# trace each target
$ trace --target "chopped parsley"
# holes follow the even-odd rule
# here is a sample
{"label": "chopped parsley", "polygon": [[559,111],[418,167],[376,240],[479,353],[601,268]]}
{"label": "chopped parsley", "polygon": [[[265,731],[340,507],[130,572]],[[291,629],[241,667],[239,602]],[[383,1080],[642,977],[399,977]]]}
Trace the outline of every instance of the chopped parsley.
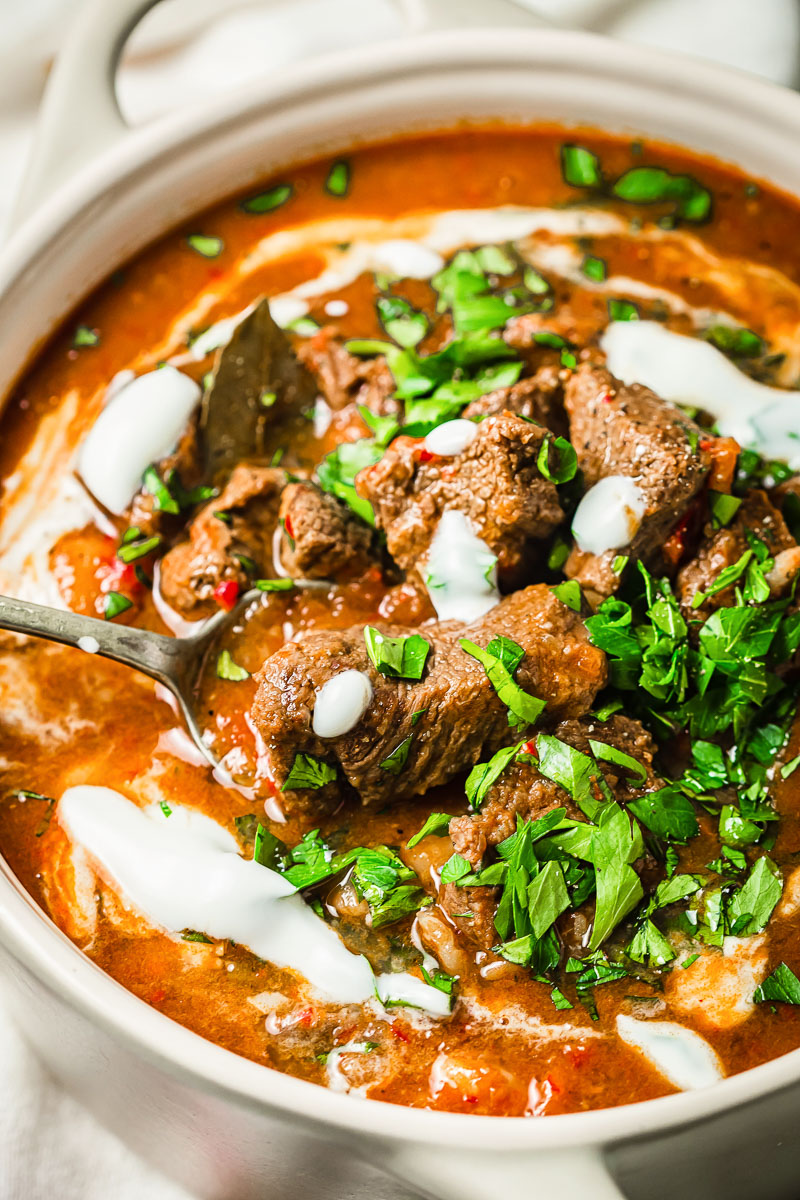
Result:
{"label": "chopped parsley", "polygon": [[603,184],[603,177],[598,156],[586,148],[575,144],[564,144],[561,148],[561,164],[562,172],[565,182],[571,186],[576,187],[601,188]]}
{"label": "chopped parsley", "polygon": [[154,552],[161,544],[162,540],[159,535],[145,536],[137,526],[131,526],[125,532],[116,552],[118,558],[126,564],[134,562]]}
{"label": "chopped parsley", "polygon": [[97,330],[82,324],[77,326],[73,334],[72,345],[74,349],[97,346],[100,342],[100,336]]}
{"label": "chopped parsley", "polygon": [[753,996],[754,1003],[779,1002],[795,1005],[800,1005],[800,978],[782,961],[756,990]]}
{"label": "chopped parsley", "polygon": [[323,761],[305,753],[296,753],[290,772],[283,783],[282,790],[297,789],[319,789],[336,780],[336,769]]}
{"label": "chopped parsley", "polygon": [[367,625],[364,630],[364,637],[368,655],[375,669],[387,677],[417,680],[421,679],[427,657],[430,651],[430,643],[419,634],[413,634],[406,637],[391,638],[383,634],[373,626]]}
{"label": "chopped parsley", "polygon": [[561,147],[562,176],[571,187],[601,190],[615,198],[634,205],[668,204],[672,210],[661,220],[665,228],[672,228],[678,219],[693,223],[702,223],[710,218],[712,210],[712,197],[710,192],[691,176],[673,173],[663,167],[647,165],[636,166],[627,170],[614,181],[606,181],[598,156],[585,147],[567,143]]}
{"label": "chopped parsley", "polygon": [[190,248],[203,257],[211,259],[218,257],[222,252],[224,248],[224,243],[223,239],[219,237],[198,234],[194,234],[187,237],[186,241]]}
{"label": "chopped parsley", "polygon": [[609,298],[607,305],[609,317],[612,321],[630,321],[639,319],[639,314],[637,306],[632,302],[624,299],[616,298]]}
{"label": "chopped parsley", "polygon": [[325,182],[325,190],[331,195],[338,197],[346,196],[349,191],[351,170],[349,163],[345,160],[340,160],[332,164]]}
{"label": "chopped parsley", "polygon": [[249,678],[250,674],[247,670],[236,663],[227,649],[224,649],[218,656],[216,666],[216,674],[221,679],[234,682],[241,682]]}
{"label": "chopped parsley", "polygon": [[582,595],[580,585],[576,580],[569,580],[554,586],[550,589],[557,598],[564,604],[573,611],[580,612],[582,603]]}
{"label": "chopped parsley", "polygon": [[596,256],[587,254],[583,260],[581,268],[584,276],[594,282],[601,282],[605,280],[607,275],[607,268],[604,260]]}
{"label": "chopped parsley", "polygon": [[468,639],[463,638],[458,641],[462,649],[480,662],[500,699],[509,709],[509,724],[516,725],[534,724],[545,708],[546,702],[530,695],[515,682],[510,671],[503,661],[502,657],[488,649],[484,650]]}
{"label": "chopped parsley", "polygon": [[264,592],[277,592],[293,590],[296,586],[294,580],[287,578],[278,578],[274,579],[254,579],[252,586],[257,589]]}
{"label": "chopped parsley", "polygon": [[421,828],[413,837],[408,840],[407,847],[412,848],[420,842],[424,837],[434,834],[444,834],[447,830],[452,817],[446,813],[435,812],[430,814]]}
{"label": "chopped parsley", "polygon": [[291,184],[280,184],[264,192],[253,196],[243,201],[240,207],[247,214],[261,214],[273,211],[287,202],[294,192]]}
{"label": "chopped parsley", "polygon": [[132,607],[132,601],[127,597],[122,594],[115,591],[109,591],[104,598],[104,619],[111,620],[128,610]]}
{"label": "chopped parsley", "polygon": [[393,775],[399,775],[403,770],[407,762],[409,755],[413,738],[413,735],[409,735],[395,747],[388,757],[379,763],[381,769]]}
{"label": "chopped parsley", "polygon": [[409,302],[399,297],[391,296],[380,296],[376,302],[378,315],[387,334],[403,348],[408,349],[417,345],[425,335],[428,329],[428,319],[424,313],[414,309]]}
{"label": "chopped parsley", "polygon": [[537,466],[541,474],[548,480],[556,484],[565,484],[574,478],[578,470],[577,454],[571,443],[562,437],[553,437],[549,434],[544,440],[537,456]]}
{"label": "chopped parsley", "polygon": [[363,469],[374,464],[381,458],[382,450],[373,438],[365,438],[357,441],[340,443],[317,467],[317,480],[322,489],[344,501],[367,524],[374,525],[375,521],[374,511],[369,501],[358,495],[355,486],[355,476]]}

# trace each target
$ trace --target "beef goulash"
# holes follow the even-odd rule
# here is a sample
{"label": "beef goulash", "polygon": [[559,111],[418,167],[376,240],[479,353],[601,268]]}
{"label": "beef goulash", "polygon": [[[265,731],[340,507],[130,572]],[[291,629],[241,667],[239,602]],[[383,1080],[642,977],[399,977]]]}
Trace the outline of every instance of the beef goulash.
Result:
{"label": "beef goulash", "polygon": [[302,165],[195,219],[122,268],[56,334],[9,399],[0,451],[0,591],[181,637],[222,609],[235,617],[206,663],[198,703],[214,768],[190,740],[168,694],[148,680],[89,654],[4,634],[0,647],[0,852],[42,908],[92,960],[164,1015],[254,1062],[357,1096],[453,1112],[536,1117],[625,1104],[711,1084],[800,1046],[800,597],[800,214],[795,201],[725,166],[666,147],[547,127],[464,131],[363,147],[347,158]]}

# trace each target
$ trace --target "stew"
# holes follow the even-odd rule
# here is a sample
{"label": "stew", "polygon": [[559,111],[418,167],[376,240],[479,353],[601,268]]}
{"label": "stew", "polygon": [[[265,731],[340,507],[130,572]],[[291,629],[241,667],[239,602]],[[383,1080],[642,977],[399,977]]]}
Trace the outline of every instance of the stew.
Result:
{"label": "stew", "polygon": [[794,723],[800,684],[800,427],[794,390],[800,377],[800,215],[795,200],[720,164],[668,147],[545,127],[475,129],[360,148],[347,158],[303,165],[177,230],[113,275],[54,338],[8,402],[1,450],[0,587],[11,594],[179,636],[248,595],[248,603],[206,667],[201,702],[213,769],[182,728],[170,695],[144,678],[85,653],[4,634],[0,643],[0,851],[45,911],[91,958],[150,1005],[235,1053],[333,1089],[408,1105],[469,1113],[537,1116],[617,1105],[710,1084],[800,1046],[800,752]]}

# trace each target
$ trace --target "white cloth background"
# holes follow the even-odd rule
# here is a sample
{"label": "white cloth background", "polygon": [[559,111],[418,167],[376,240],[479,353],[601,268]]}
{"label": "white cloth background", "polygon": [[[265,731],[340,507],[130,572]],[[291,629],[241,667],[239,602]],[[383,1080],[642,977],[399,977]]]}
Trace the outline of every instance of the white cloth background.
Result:
{"label": "white cloth background", "polygon": [[[131,122],[152,119],[165,110],[280,67],[303,49],[312,52],[365,42],[398,29],[398,19],[388,0],[289,0],[282,9],[261,7],[257,0],[167,0],[135,34],[119,80],[120,103]],[[88,1115],[49,1078],[0,1010],[0,1200],[191,1200],[183,1190],[155,1175]],[[800,14],[793,0],[688,0],[522,0],[555,22],[611,33],[631,40],[712,58],[794,86],[800,82]],[[0,0],[0,231],[4,228],[31,141],[37,106],[49,59],[56,50],[79,0]]]}

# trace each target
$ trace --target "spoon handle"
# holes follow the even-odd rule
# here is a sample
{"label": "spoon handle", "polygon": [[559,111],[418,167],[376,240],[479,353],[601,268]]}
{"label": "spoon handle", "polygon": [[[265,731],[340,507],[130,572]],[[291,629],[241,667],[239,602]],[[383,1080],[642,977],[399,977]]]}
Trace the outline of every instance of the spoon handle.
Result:
{"label": "spoon handle", "polygon": [[181,692],[187,680],[187,647],[184,641],[137,628],[114,624],[103,620],[0,595],[0,628],[27,635],[48,639],[108,658],[139,670],[170,688],[174,692]]}

